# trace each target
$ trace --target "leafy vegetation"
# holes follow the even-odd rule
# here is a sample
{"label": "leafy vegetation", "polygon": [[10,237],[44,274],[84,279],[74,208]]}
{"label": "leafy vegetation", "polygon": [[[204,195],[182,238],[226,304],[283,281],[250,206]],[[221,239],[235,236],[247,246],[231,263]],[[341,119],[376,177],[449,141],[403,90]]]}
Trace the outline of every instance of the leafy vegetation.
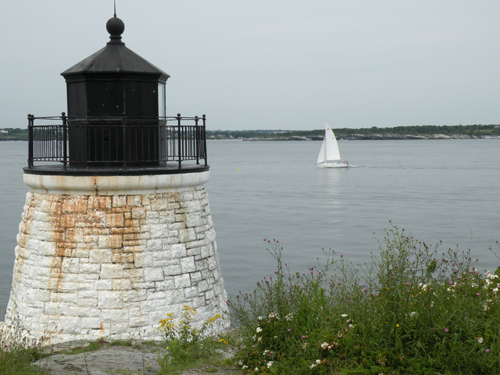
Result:
{"label": "leafy vegetation", "polygon": [[[481,137],[489,136],[500,137],[500,125],[476,125],[436,126],[427,125],[423,126],[405,126],[381,128],[377,127],[352,129],[350,128],[340,128],[334,129],[337,138],[361,139],[369,137],[378,138],[399,138],[403,136],[435,136],[439,135],[448,136]],[[278,138],[283,139],[298,137],[313,139],[323,139],[324,133],[324,128],[319,130],[303,131],[270,130],[240,131],[217,131],[207,130],[208,137],[212,139],[236,139],[240,138],[245,139],[251,138],[268,139]]]}
{"label": "leafy vegetation", "polygon": [[[378,127],[362,128],[355,129],[347,128],[340,128],[334,129],[335,133],[338,138],[358,139],[371,138],[400,138],[404,136],[435,136],[439,135],[448,136],[479,137],[500,137],[500,125],[464,125],[442,126],[425,125],[421,126],[408,126],[388,127],[382,128]],[[304,138],[322,140],[324,135],[324,129],[306,131],[274,130],[210,130],[210,126],[207,130],[207,137],[210,139],[282,139],[297,139]],[[0,129],[0,141],[13,140],[28,140],[28,129],[10,128]]]}
{"label": "leafy vegetation", "polygon": [[29,375],[41,374],[44,373],[32,364],[41,357],[41,353],[40,346],[36,344],[32,345],[27,345],[26,338],[21,338],[14,342],[6,343],[2,342],[0,345],[0,374],[5,375],[20,375],[18,374]]}
{"label": "leafy vegetation", "polygon": [[220,364],[221,360],[221,351],[227,347],[228,343],[227,339],[219,336],[213,337],[209,335],[211,328],[218,319],[221,319],[221,315],[217,314],[212,317],[207,319],[200,327],[196,327],[193,323],[194,318],[197,314],[196,309],[186,305],[183,308],[180,320],[176,320],[174,313],[167,313],[167,318],[160,320],[159,330],[165,333],[165,343],[166,353],[159,356],[159,363],[162,370],[160,373],[170,373],[171,371],[178,370],[201,363],[205,364],[209,363],[213,365]]}
{"label": "leafy vegetation", "polygon": [[252,293],[240,294],[230,305],[242,335],[243,344],[236,355],[240,368],[248,373],[297,374],[496,374],[500,365],[500,268],[493,273],[480,274],[474,267],[469,254],[450,250],[440,254],[438,245],[431,247],[415,239],[396,227],[391,227],[386,234],[378,256],[373,255],[370,265],[355,266],[333,251],[326,253],[326,262],[310,268],[304,273],[292,273],[282,262],[282,248],[278,241],[266,240],[277,263],[277,269],[272,276],[260,282]]}
{"label": "leafy vegetation", "polygon": [[7,128],[3,129],[0,129],[0,141],[19,140],[28,140],[28,130],[26,129],[12,128]]}

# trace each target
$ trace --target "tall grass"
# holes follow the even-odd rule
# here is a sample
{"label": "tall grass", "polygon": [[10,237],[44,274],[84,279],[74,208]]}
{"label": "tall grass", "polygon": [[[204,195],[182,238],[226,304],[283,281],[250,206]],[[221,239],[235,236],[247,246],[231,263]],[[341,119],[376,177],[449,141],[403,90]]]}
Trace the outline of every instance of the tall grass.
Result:
{"label": "tall grass", "polygon": [[399,228],[391,226],[380,245],[379,255],[372,255],[370,264],[362,266],[354,265],[333,251],[326,251],[326,261],[301,273],[292,273],[282,261],[282,248],[278,241],[265,240],[277,266],[274,275],[259,282],[253,293],[241,294],[230,303],[233,315],[240,328],[243,342],[236,358],[241,369],[249,373],[300,374],[498,374],[500,367],[500,269],[482,274],[477,271],[469,254],[451,250],[440,252],[439,245],[431,246],[416,240]]}
{"label": "tall grass", "polygon": [[25,337],[21,337],[16,340],[11,340],[7,343],[0,340],[0,375],[32,375],[44,373],[37,367],[33,365],[35,361],[41,358],[41,352],[39,344],[29,342]]}

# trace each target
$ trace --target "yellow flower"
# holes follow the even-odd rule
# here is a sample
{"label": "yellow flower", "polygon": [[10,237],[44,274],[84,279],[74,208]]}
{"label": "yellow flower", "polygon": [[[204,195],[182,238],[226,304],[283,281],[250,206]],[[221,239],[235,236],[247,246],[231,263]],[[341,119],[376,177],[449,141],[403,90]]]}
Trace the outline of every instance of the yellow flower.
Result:
{"label": "yellow flower", "polygon": [[398,324],[396,324],[396,327],[399,328],[401,326]]}

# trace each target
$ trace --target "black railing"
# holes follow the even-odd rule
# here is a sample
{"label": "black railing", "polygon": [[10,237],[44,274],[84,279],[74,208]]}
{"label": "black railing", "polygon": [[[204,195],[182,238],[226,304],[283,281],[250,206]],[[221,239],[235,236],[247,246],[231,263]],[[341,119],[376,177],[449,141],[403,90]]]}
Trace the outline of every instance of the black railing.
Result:
{"label": "black railing", "polygon": [[141,118],[67,117],[63,112],[61,116],[47,117],[36,117],[28,114],[29,148],[28,164],[31,169],[36,162],[54,162],[61,163],[66,167],[122,167],[164,166],[174,163],[180,170],[183,166],[183,162],[191,161],[199,165],[202,160],[207,167],[206,136],[206,116],[198,117],[183,117],[179,114],[175,117]]}

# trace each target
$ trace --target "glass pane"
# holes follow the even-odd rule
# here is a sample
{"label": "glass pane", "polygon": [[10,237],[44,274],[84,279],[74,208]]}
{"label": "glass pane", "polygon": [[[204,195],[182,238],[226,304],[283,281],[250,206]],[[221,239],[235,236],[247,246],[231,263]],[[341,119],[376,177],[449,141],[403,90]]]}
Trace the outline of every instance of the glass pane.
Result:
{"label": "glass pane", "polygon": [[166,91],[165,84],[163,83],[159,83],[158,86],[158,117],[162,117],[166,116]]}

